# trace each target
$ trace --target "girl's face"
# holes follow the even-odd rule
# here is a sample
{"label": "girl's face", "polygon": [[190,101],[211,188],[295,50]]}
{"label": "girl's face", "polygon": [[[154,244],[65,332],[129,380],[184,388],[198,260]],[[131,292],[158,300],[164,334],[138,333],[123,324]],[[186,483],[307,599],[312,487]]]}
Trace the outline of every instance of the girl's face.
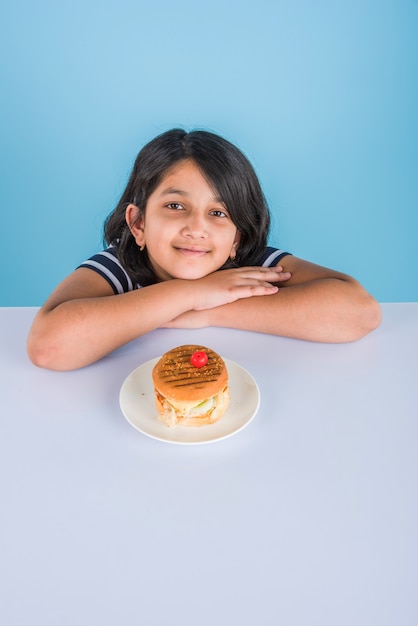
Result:
{"label": "girl's face", "polygon": [[135,222],[130,228],[138,246],[146,245],[150,261],[157,276],[162,280],[167,280],[172,278],[193,279],[201,278],[219,269],[235,251],[239,241],[239,233],[230,216],[227,209],[210,186],[195,163],[189,160],[179,162],[168,172],[148,199],[144,217],[135,221],[136,206],[129,205],[126,216],[129,225]]}

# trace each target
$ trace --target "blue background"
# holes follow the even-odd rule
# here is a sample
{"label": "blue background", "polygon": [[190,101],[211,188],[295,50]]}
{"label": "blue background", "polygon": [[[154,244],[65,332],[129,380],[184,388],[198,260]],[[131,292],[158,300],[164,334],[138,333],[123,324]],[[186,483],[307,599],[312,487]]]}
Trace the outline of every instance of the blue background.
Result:
{"label": "blue background", "polygon": [[137,152],[153,136],[173,126],[198,127],[218,132],[241,147],[254,165],[274,214],[271,242],[309,260],[355,275],[380,301],[418,301],[417,259],[418,211],[418,4],[417,0],[250,0],[216,0],[209,2],[154,0],[89,0],[57,1],[2,0],[0,9],[1,131],[1,305],[40,305],[60,280],[101,246],[102,222],[121,194]]}

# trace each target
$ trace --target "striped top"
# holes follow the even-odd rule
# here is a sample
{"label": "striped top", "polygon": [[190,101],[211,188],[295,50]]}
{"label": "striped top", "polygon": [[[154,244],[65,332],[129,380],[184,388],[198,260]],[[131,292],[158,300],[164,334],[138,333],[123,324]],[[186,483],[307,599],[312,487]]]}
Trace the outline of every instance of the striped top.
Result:
{"label": "striped top", "polygon": [[[82,263],[79,267],[88,268],[96,272],[100,275],[107,281],[114,291],[115,295],[131,291],[142,287],[138,284],[134,284],[117,257],[117,246],[112,245],[106,249],[94,255]],[[256,266],[271,267],[277,265],[281,259],[289,253],[279,249],[271,247],[267,247]]]}

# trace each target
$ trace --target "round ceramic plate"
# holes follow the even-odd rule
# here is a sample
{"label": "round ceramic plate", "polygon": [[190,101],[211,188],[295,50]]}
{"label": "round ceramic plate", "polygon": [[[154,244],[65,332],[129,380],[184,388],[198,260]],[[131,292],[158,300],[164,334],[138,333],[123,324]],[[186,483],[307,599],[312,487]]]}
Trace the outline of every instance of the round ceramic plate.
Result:
{"label": "round ceramic plate", "polygon": [[197,444],[213,442],[226,438],[237,433],[250,423],[258,411],[260,400],[259,389],[254,379],[245,369],[228,359],[224,359],[229,375],[229,383],[231,398],[229,407],[219,421],[213,424],[196,427],[187,427],[179,426],[169,427],[158,419],[158,414],[155,404],[155,397],[152,379],[152,369],[160,358],[155,358],[137,367],[125,380],[121,388],[119,398],[120,406],[125,417],[132,426],[147,436],[170,443],[183,444]]}

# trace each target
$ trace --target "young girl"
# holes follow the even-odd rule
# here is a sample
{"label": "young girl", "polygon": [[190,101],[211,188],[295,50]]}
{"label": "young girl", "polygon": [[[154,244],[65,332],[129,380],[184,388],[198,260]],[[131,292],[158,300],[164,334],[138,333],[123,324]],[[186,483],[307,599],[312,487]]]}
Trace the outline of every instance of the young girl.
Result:
{"label": "young girl", "polygon": [[105,222],[105,237],[108,248],[83,263],[58,286],[37,314],[28,338],[28,355],[35,365],[61,371],[86,366],[126,343],[156,328],[198,328],[208,326],[220,326],[324,342],[344,342],[358,339],[377,327],[380,321],[380,308],[376,301],[351,277],[299,259],[286,252],[267,247],[269,212],[255,172],[245,156],[233,145],[217,135],[204,131],[187,132],[176,128],[160,135],[145,146],[138,155],[127,186],[116,208]]}

